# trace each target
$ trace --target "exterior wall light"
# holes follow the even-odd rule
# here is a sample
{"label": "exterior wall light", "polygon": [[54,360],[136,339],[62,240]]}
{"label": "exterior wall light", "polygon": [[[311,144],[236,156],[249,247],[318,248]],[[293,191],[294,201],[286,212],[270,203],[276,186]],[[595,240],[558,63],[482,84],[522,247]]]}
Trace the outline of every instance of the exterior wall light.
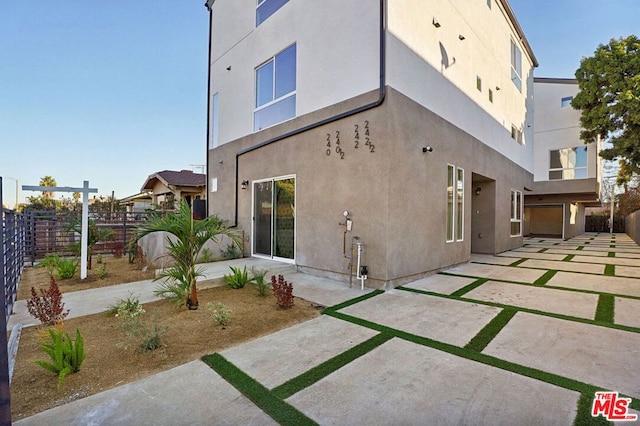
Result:
{"label": "exterior wall light", "polygon": [[479,187],[475,190],[475,194],[476,196],[480,195],[480,194],[482,190],[483,189]]}
{"label": "exterior wall light", "polygon": [[432,152],[433,152],[433,148],[429,145],[428,145],[424,147],[423,146],[422,151],[423,153]]}
{"label": "exterior wall light", "polygon": [[461,41],[465,40],[465,37],[461,34],[460,33],[458,37]]}
{"label": "exterior wall light", "polygon": [[241,183],[241,189],[245,190],[245,188],[246,190],[249,184],[249,181],[247,180],[243,180]]}
{"label": "exterior wall light", "polygon": [[435,17],[434,17],[432,21],[432,23],[436,28],[440,28],[441,26],[441,25]]}

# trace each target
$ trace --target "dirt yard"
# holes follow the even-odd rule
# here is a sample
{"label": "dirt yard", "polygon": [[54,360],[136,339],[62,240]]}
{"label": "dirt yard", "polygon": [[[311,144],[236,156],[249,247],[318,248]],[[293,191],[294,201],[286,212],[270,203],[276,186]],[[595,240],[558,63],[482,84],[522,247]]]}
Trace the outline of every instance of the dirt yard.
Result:
{"label": "dirt yard", "polygon": [[[65,321],[64,328],[73,337],[77,328],[85,339],[86,358],[79,372],[66,377],[62,386],[57,388],[57,376],[34,363],[37,359],[50,360],[40,348],[40,343],[50,340],[45,330],[38,327],[25,328],[22,333],[11,387],[12,413],[14,421],[57,406],[160,372],[201,357],[318,316],[321,308],[296,297],[294,307],[287,310],[277,309],[274,296],[259,297],[254,286],[249,285],[237,291],[224,286],[198,291],[200,309],[189,312],[184,306],[178,309],[168,300],[144,304],[143,320],[149,328],[156,324],[166,331],[161,336],[163,347],[152,351],[142,352],[139,347],[140,339],[129,338],[123,328],[123,319],[102,313]],[[107,264],[108,277],[100,281],[90,270],[87,281],[76,279],[57,281],[62,293],[150,278],[151,274],[137,270],[124,259],[104,259]],[[30,287],[47,287],[49,280],[44,268],[25,268],[18,298],[27,298]],[[216,324],[211,313],[206,307],[208,302],[215,304],[222,302],[232,311],[232,321],[225,327]]]}

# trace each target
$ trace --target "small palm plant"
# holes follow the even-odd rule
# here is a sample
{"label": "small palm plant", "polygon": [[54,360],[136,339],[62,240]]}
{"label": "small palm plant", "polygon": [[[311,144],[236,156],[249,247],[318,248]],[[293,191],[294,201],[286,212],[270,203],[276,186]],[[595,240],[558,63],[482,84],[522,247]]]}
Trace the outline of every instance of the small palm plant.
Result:
{"label": "small palm plant", "polygon": [[190,310],[198,309],[196,278],[202,275],[202,270],[195,266],[205,244],[210,240],[217,242],[219,237],[226,235],[239,245],[239,238],[237,234],[226,226],[225,222],[215,215],[199,220],[194,219],[190,206],[183,200],[179,205],[176,213],[164,216],[152,215],[147,223],[138,228],[137,235],[139,239],[151,233],[164,231],[176,238],[172,239],[167,235],[168,253],[174,262],[173,266],[163,271],[157,279],[167,279],[185,288],[188,294],[186,304]]}

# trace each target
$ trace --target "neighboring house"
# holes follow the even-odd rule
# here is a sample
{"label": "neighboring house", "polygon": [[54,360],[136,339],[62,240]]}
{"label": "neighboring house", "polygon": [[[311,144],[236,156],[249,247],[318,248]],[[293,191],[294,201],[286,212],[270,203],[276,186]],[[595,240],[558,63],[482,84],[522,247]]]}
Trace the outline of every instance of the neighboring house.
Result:
{"label": "neighboring house", "polygon": [[190,170],[173,171],[165,170],[150,175],[145,182],[141,189],[142,192],[150,192],[152,203],[164,209],[172,209],[176,207],[178,201],[185,200],[190,206],[194,200],[206,199],[206,175],[195,173]]}
{"label": "neighboring house", "polygon": [[[208,209],[240,228],[246,236],[245,254],[293,263],[303,272],[350,281],[359,272],[367,274],[367,286],[387,289],[469,260],[471,253],[499,253],[523,245],[523,194],[532,188],[534,175],[533,118],[533,68],[538,64],[523,32],[506,0],[379,0],[294,0],[207,0],[210,17],[210,57],[208,107]],[[363,244],[359,263],[357,257],[357,243]]]}
{"label": "neighboring house", "polygon": [[565,78],[534,78],[534,108],[535,112],[534,129],[534,184],[531,192],[525,193],[524,228],[525,235],[570,238],[585,232],[585,207],[600,207],[600,185],[602,174],[602,159],[598,154],[602,147],[600,140],[586,145],[580,138],[580,111],[573,109],[571,105],[572,99],[579,91],[577,80]]}
{"label": "neighboring house", "polygon": [[119,200],[119,205],[125,207],[126,212],[143,212],[149,209],[153,208],[153,202],[152,193],[145,191]]}

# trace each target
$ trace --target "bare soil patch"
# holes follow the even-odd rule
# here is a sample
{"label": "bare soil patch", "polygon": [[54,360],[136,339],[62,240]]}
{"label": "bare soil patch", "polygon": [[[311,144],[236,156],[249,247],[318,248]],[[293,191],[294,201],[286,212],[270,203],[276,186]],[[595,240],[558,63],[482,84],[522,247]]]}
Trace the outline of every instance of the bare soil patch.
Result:
{"label": "bare soil patch", "polygon": [[[286,310],[278,309],[271,294],[264,298],[258,297],[254,287],[249,285],[242,289],[234,290],[225,286],[206,289],[198,292],[200,306],[199,310],[189,311],[184,307],[177,308],[168,300],[142,304],[146,312],[142,317],[149,326],[155,322],[167,330],[162,336],[163,348],[142,353],[138,347],[139,341],[128,338],[122,328],[122,320],[104,313],[66,320],[63,328],[73,337],[78,328],[85,341],[87,356],[79,372],[66,377],[62,386],[57,388],[57,377],[34,363],[37,359],[48,360],[48,356],[39,348],[44,336],[48,342],[48,334],[38,327],[30,327],[23,330],[16,361],[11,390],[13,420],[18,420],[59,405],[122,385],[200,358],[204,355],[221,350],[319,316],[321,308],[296,297],[294,307]],[[222,327],[214,322],[212,314],[206,307],[208,302],[215,304],[222,302],[231,310],[233,317],[229,325]],[[26,268],[21,287],[30,286],[37,282],[44,287],[48,285],[48,277],[43,268]],[[80,290],[82,286],[110,285],[101,279],[92,283],[59,280],[62,292]],[[139,280],[138,270],[122,272],[128,279],[120,282]],[[116,276],[116,266],[108,266],[108,270]]]}

